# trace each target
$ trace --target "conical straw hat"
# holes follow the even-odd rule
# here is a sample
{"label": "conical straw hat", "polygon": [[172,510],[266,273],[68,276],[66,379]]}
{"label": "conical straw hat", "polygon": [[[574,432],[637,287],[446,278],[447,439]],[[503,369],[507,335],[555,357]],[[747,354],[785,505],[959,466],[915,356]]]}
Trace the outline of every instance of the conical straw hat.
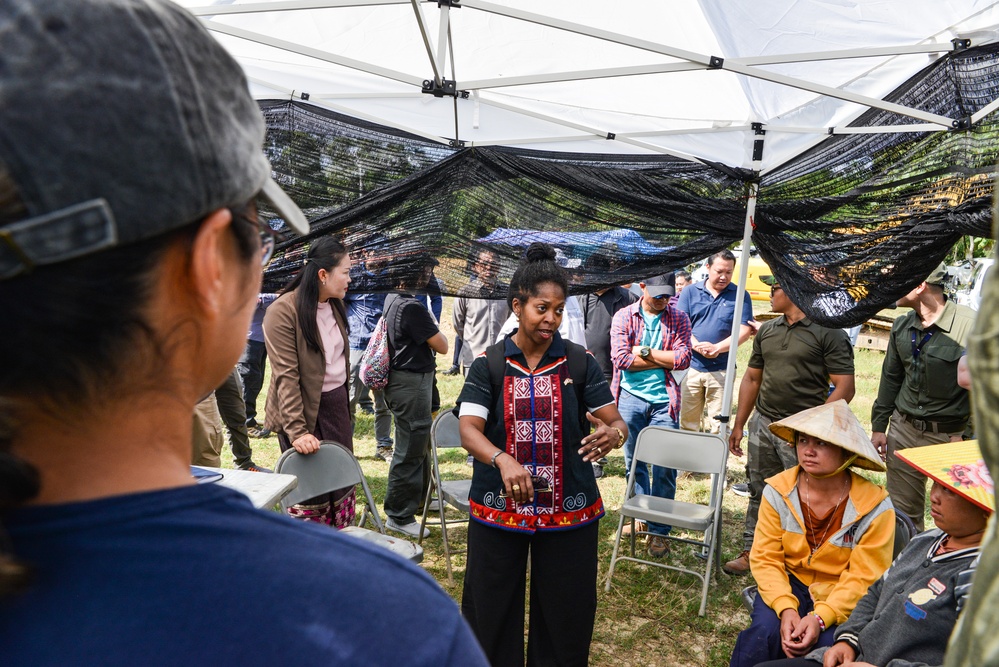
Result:
{"label": "conical straw hat", "polygon": [[795,432],[801,432],[838,446],[859,456],[852,465],[870,470],[885,471],[885,466],[866,432],[850,409],[845,400],[839,400],[805,410],[771,424],[769,428],[778,437],[795,446]]}
{"label": "conical straw hat", "polygon": [[993,481],[983,460],[977,440],[918,447],[896,451],[896,456],[924,474],[983,509],[995,511],[995,498]]}

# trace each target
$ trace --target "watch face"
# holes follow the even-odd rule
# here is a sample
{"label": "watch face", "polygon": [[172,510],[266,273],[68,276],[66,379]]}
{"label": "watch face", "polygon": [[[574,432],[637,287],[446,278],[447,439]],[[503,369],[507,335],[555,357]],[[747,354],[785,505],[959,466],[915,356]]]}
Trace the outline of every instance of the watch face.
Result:
{"label": "watch face", "polygon": [[648,346],[643,346],[640,350],[640,356],[644,358],[644,357],[648,357],[651,353],[651,348]]}

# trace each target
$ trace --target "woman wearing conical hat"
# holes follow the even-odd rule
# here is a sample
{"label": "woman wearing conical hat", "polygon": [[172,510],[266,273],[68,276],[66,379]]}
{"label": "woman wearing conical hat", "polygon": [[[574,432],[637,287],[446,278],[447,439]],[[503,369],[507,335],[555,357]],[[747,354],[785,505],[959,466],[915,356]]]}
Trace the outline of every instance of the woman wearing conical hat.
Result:
{"label": "woman wearing conical hat", "polygon": [[994,486],[976,441],[969,441],[916,448],[897,453],[898,457],[932,479],[931,511],[936,527],[913,538],[881,579],[870,587],[847,621],[835,631],[836,643],[830,648],[816,650],[805,658],[763,663],[767,667],[814,667],[818,664],[834,667],[845,664],[901,667],[942,664],[947,643],[969,591],[987,522],[995,508]]}
{"label": "woman wearing conical hat", "polygon": [[890,565],[896,516],[886,491],[852,471],[851,467],[883,471],[884,466],[866,434],[844,400],[840,400],[797,413],[770,425],[771,431],[797,449],[798,465],[766,480],[750,561],[759,591],[753,608],[751,625],[739,635],[731,661],[731,667],[749,667],[769,660],[804,656],[817,647],[833,645],[835,627],[845,622],[862,596]]}

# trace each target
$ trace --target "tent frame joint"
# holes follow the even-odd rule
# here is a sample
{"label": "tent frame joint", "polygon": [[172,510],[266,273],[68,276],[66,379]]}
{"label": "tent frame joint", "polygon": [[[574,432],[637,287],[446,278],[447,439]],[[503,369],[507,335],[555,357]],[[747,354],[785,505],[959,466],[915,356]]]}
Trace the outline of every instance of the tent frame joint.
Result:
{"label": "tent frame joint", "polygon": [[461,8],[460,0],[437,0],[438,9],[446,5],[449,8]]}
{"label": "tent frame joint", "polygon": [[426,94],[431,94],[435,97],[440,98],[447,96],[456,98],[467,99],[469,96],[469,91],[465,90],[457,90],[457,83],[453,80],[442,79],[439,85],[434,79],[428,79],[423,81],[422,88],[422,92]]}
{"label": "tent frame joint", "polygon": [[965,38],[952,38],[951,41],[954,51],[961,51],[967,49],[971,47],[971,39]]}
{"label": "tent frame joint", "polygon": [[970,130],[973,123],[973,119],[971,115],[953,120],[951,124],[951,129],[955,131],[961,131]]}
{"label": "tent frame joint", "polygon": [[724,58],[719,56],[710,56],[708,64],[708,69],[722,69],[724,65]]}
{"label": "tent frame joint", "polygon": [[456,148],[464,148],[466,145],[466,141],[458,139],[450,139],[448,142],[449,147]]}

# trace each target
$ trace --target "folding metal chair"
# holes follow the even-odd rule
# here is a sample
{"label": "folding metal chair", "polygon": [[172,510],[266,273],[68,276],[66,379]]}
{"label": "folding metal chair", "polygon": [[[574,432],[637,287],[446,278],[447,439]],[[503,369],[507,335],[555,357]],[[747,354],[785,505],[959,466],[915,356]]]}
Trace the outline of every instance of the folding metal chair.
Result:
{"label": "folding metal chair", "polygon": [[[702,591],[699,615],[705,614],[712,565],[719,569],[720,550],[719,529],[728,449],[727,444],[717,434],[690,432],[650,425],[639,433],[623,504],[620,510],[620,518],[605,588],[609,591],[616,564],[623,559],[691,574],[702,580]],[[634,531],[635,520],[665,524],[681,529],[703,533],[703,540],[684,538],[672,533],[665,539],[693,545],[707,551],[704,573],[658,561],[639,558],[635,555],[635,533],[648,531]],[[635,492],[635,471],[639,462],[684,471],[710,474],[711,494],[707,505],[660,498]],[[619,548],[626,517],[633,526],[631,538],[631,556],[618,556]]]}
{"label": "folding metal chair", "polygon": [[[431,429],[431,446],[429,452],[431,479],[424,502],[424,510],[421,521],[421,536],[431,510],[438,513],[442,536],[449,584],[454,584],[450,556],[454,553],[463,553],[463,551],[452,551],[449,543],[447,509],[449,505],[464,514],[462,519],[451,518],[450,523],[467,523],[470,511],[469,504],[471,479],[451,480],[442,480],[439,466],[438,449],[461,448],[461,441],[458,428],[459,420],[450,410],[443,410],[436,418]],[[422,544],[422,536],[418,543]]]}
{"label": "folding metal chair", "polygon": [[[387,535],[368,484],[358,461],[350,451],[338,443],[324,440],[317,452],[305,456],[292,449],[283,452],[275,467],[275,472],[296,475],[299,485],[280,501],[284,509],[313,497],[348,487],[362,486],[364,498],[358,526],[349,526],[342,529],[341,533],[379,545],[406,559],[419,563],[423,561],[423,548],[414,543]],[[374,525],[376,532],[363,527],[369,518]]]}

